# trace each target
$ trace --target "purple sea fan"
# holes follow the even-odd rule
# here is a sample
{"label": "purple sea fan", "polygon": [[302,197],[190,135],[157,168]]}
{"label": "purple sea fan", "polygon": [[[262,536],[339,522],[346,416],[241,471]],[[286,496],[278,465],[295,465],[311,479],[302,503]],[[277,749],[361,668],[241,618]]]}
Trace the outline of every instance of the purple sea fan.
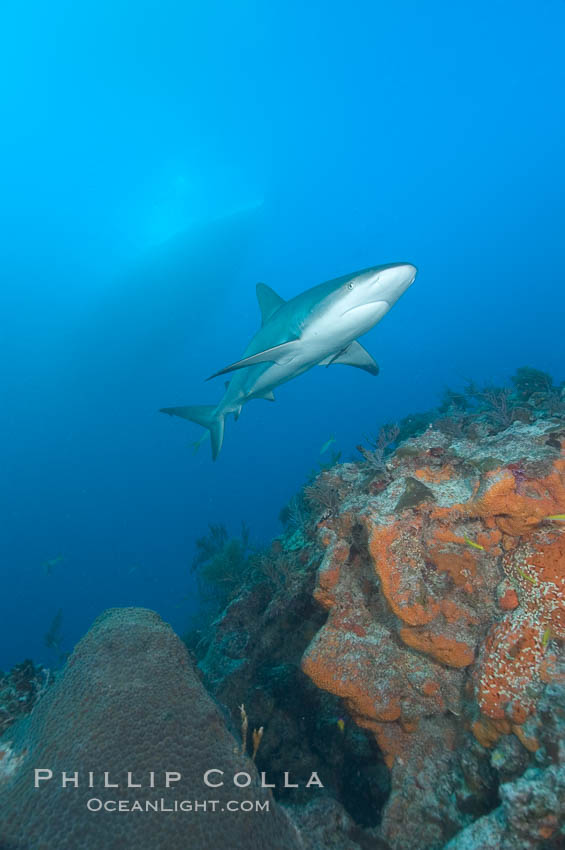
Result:
{"label": "purple sea fan", "polygon": [[526,474],[524,469],[522,465],[518,463],[514,463],[507,466],[513,475],[515,481],[516,489],[516,493],[523,496],[526,479]]}

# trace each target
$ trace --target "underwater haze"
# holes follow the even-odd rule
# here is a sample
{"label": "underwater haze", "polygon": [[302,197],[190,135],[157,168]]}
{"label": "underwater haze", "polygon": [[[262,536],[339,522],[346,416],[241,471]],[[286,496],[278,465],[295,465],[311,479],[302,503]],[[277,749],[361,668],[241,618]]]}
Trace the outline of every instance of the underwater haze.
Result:
{"label": "underwater haze", "polygon": [[[461,389],[466,381],[504,384],[524,364],[565,379],[563,235],[565,231],[564,3],[560,0],[449,2],[206,2],[107,0],[32,2],[4,6],[1,17],[0,249],[2,400],[0,423],[1,501],[0,670],[28,658],[55,667],[101,611],[112,606],[138,605],[156,609],[181,634],[200,603],[192,571],[195,543],[215,523],[235,536],[245,522],[254,545],[266,544],[281,531],[280,511],[335,449],[343,460],[360,456],[355,447],[386,424],[437,406],[446,387]],[[158,412],[163,407],[217,403],[223,394],[223,377],[206,383],[206,377],[239,359],[261,322],[254,287],[261,280],[286,299],[327,280],[376,264],[410,262],[419,268],[414,285],[362,342],[381,367],[377,377],[347,366],[313,369],[278,389],[276,403],[252,400],[236,423],[230,416],[220,457],[212,462],[209,441],[194,450],[201,428]],[[59,613],[58,637],[46,639]]]}

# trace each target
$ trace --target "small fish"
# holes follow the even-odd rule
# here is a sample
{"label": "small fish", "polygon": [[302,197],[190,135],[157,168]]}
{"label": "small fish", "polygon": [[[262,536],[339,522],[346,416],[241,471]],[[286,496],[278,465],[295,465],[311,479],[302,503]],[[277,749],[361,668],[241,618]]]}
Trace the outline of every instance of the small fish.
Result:
{"label": "small fish", "polygon": [[320,453],[321,455],[325,453],[334,442],[336,442],[336,438],[333,434],[323,445],[321,448]]}
{"label": "small fish", "polygon": [[550,515],[545,517],[546,520],[553,521],[565,521],[565,514],[556,514],[554,515]]}
{"label": "small fish", "polygon": [[484,546],[482,546],[482,545],[472,541],[465,535],[464,537],[464,541],[465,543],[473,548],[484,551]]}
{"label": "small fish", "polygon": [[518,572],[525,580],[529,581],[532,585],[537,585],[537,579],[533,577],[528,574],[523,570],[520,568],[518,568]]}
{"label": "small fish", "polygon": [[50,575],[53,569],[57,566],[63,563],[64,559],[62,555],[59,555],[51,559],[50,559],[43,563],[43,566],[47,575]]}
{"label": "small fish", "polygon": [[552,633],[551,628],[548,627],[545,631],[542,638],[542,647],[546,647],[550,640],[552,636]]}
{"label": "small fish", "polygon": [[343,733],[345,728],[345,724],[344,720],[341,716],[337,721],[337,725],[341,733]]}
{"label": "small fish", "polygon": [[206,430],[203,435],[197,440],[187,444],[192,448],[194,454],[196,454],[203,442],[208,438],[208,433]]}

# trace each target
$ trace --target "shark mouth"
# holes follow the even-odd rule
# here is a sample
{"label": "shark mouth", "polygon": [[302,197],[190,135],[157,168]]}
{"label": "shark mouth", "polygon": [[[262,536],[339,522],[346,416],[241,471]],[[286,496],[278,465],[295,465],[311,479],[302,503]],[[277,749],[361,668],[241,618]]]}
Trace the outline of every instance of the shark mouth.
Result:
{"label": "shark mouth", "polygon": [[366,310],[369,308],[374,309],[375,305],[383,305],[384,310],[383,313],[387,311],[391,308],[391,304],[382,298],[377,300],[364,302],[364,303],[347,309],[342,315],[346,315],[355,311],[362,310]]}

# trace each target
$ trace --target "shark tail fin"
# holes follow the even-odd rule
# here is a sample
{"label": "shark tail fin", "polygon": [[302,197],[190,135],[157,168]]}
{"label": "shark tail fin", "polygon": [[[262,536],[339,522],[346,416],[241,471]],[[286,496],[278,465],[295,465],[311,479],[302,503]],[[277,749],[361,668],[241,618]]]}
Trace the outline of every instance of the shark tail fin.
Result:
{"label": "shark tail fin", "polygon": [[210,433],[213,461],[217,458],[222,446],[224,434],[224,415],[217,412],[217,408],[213,405],[201,405],[199,406],[188,406],[164,408],[159,411],[172,416],[174,415],[194,422],[208,429]]}

